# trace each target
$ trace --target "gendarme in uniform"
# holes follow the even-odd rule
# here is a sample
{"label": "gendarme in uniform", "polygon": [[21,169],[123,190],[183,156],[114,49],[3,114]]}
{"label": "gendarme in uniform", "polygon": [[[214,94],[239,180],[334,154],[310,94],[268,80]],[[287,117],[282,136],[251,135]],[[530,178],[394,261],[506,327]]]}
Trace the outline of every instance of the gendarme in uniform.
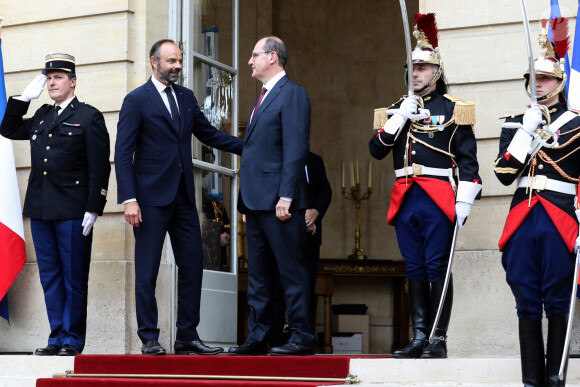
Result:
{"label": "gendarme in uniform", "polygon": [[[103,116],[96,108],[81,102],[73,95],[76,82],[74,57],[66,54],[51,54],[46,57],[44,73],[35,78],[19,96],[9,98],[4,117],[0,126],[0,135],[13,140],[30,140],[31,168],[24,205],[23,215],[31,218],[31,229],[50,326],[49,346],[36,350],[36,355],[76,355],[82,351],[85,344],[87,289],[92,239],[92,227],[98,215],[102,215],[106,200],[110,169],[109,154],[109,137]],[[38,109],[30,119],[23,119],[31,100],[37,98],[42,92],[45,81],[50,98],[56,101],[54,105],[45,104]]]}
{"label": "gendarme in uniform", "polygon": [[433,343],[428,345],[428,336],[433,326],[444,285],[450,250],[450,243],[456,217],[458,226],[462,226],[481,187],[476,154],[476,141],[473,129],[475,117],[473,104],[464,102],[448,94],[437,45],[437,38],[434,14],[416,14],[415,36],[418,44],[412,54],[413,64],[414,92],[421,97],[422,103],[412,97],[403,98],[388,109],[378,109],[375,113],[375,129],[380,129],[370,140],[369,147],[371,155],[380,160],[392,152],[396,178],[388,213],[388,223],[395,226],[400,251],[405,261],[408,284],[412,324],[414,336],[408,346],[393,353],[396,358],[447,358],[446,335],[450,317],[453,292],[451,281]]}

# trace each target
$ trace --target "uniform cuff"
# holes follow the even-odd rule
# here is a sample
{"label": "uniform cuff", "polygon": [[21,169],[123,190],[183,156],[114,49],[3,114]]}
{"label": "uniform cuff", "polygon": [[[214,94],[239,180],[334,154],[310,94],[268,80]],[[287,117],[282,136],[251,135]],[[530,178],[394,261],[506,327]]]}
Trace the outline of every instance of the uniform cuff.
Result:
{"label": "uniform cuff", "polygon": [[457,195],[456,200],[457,202],[461,201],[470,204],[472,204],[482,188],[482,185],[478,183],[465,181],[459,181]]}
{"label": "uniform cuff", "polygon": [[406,121],[406,118],[401,115],[397,113],[392,116],[385,124],[383,128],[385,132],[389,134],[394,135],[403,127]]}
{"label": "uniform cuff", "polygon": [[524,164],[529,151],[532,140],[532,136],[528,133],[522,129],[518,129],[510,144],[506,150],[518,161],[522,164]]}

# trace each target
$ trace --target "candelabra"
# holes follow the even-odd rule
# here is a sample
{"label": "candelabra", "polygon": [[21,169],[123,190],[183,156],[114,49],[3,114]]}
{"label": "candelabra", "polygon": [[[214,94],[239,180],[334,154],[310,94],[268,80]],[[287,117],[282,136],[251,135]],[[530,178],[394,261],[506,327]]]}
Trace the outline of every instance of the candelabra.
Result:
{"label": "candelabra", "polygon": [[360,205],[361,201],[367,200],[372,193],[371,176],[371,164],[369,161],[368,187],[366,192],[362,194],[359,179],[358,159],[356,165],[356,184],[352,160],[350,164],[351,182],[350,194],[346,192],[344,177],[344,163],[343,163],[342,186],[341,191],[345,199],[352,200],[355,204],[355,246],[352,250],[352,254],[348,256],[348,260],[365,260],[367,257],[360,245],[361,232],[360,231]]}

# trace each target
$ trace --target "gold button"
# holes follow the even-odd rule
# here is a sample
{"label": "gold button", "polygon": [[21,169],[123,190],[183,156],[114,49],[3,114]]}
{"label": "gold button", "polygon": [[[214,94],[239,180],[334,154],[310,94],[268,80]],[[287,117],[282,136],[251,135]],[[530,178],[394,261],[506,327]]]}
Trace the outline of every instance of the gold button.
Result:
{"label": "gold button", "polygon": [[412,151],[411,154],[414,155],[416,154],[416,151]]}
{"label": "gold button", "polygon": [[46,170],[45,172],[44,170],[43,175],[45,175],[46,177],[47,173]]}
{"label": "gold button", "polygon": [[48,160],[46,157],[44,160],[44,162],[45,164]]}
{"label": "gold button", "polygon": [[77,181],[74,183],[78,185],[79,183],[79,181]]}
{"label": "gold button", "polygon": [[50,146],[48,146],[47,145],[46,150],[50,150]]}
{"label": "gold button", "polygon": [[544,168],[543,164],[539,164],[538,167],[538,169],[543,169]]}
{"label": "gold button", "polygon": [[412,140],[412,143],[416,143],[416,140]]}
{"label": "gold button", "polygon": [[68,135],[71,136],[72,134],[72,132],[69,132]]}
{"label": "gold button", "polygon": [[49,138],[53,138],[51,137],[53,136],[51,132],[48,136]]}

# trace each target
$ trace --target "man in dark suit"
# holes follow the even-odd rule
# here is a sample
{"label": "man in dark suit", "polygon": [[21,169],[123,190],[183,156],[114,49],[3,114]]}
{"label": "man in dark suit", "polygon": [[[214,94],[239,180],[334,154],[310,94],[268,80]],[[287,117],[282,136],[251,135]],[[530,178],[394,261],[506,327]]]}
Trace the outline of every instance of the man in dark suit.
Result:
{"label": "man in dark suit", "polygon": [[[76,85],[75,57],[65,54],[50,54],[46,56],[44,73],[34,79],[25,89],[20,96],[10,97],[0,128],[0,135],[13,140],[31,140],[31,169],[25,201],[23,215],[29,217],[41,282],[43,289],[51,331],[47,347],[37,349],[34,354],[44,356],[54,355],[73,356],[81,353],[85,345],[87,296],[89,270],[92,240],[92,228],[98,215],[102,215],[106,200],[110,167],[109,157],[110,153],[109,137],[102,114],[92,106],[79,102],[74,93]],[[31,100],[39,97],[46,82],[48,95],[56,104],[41,106],[30,119],[23,119]]]}
{"label": "man in dark suit", "polygon": [[274,313],[273,297],[281,284],[283,290],[290,329],[290,338],[288,342],[270,349],[272,355],[298,355],[314,353],[314,340],[310,320],[310,300],[308,266],[304,253],[305,232],[305,211],[308,205],[306,192],[305,167],[308,156],[311,112],[309,99],[304,89],[286,76],[284,69],[287,59],[286,49],[282,41],[274,36],[257,41],[248,64],[252,67],[252,77],[265,85],[249,117],[244,142],[244,153],[241,161],[239,210],[246,215],[247,223],[246,229],[248,244],[248,301],[250,312],[248,324],[250,331],[249,336],[243,346],[230,348],[230,354],[249,355],[265,353],[267,341],[272,345],[282,344],[269,341],[277,334],[272,328]]}
{"label": "man in dark suit", "polygon": [[200,339],[196,329],[200,319],[199,313],[203,270],[203,255],[199,220],[196,206],[191,147],[192,134],[205,144],[225,151],[241,154],[243,140],[219,131],[209,123],[204,116],[192,91],[176,84],[182,67],[182,53],[172,40],[163,39],[153,45],[150,52],[150,60],[154,73],[149,81],[126,96],[120,112],[116,144],[115,163],[118,187],[118,202],[125,205],[125,220],[134,227],[135,242],[135,285],[138,334],[143,343],[142,353],[148,355],[163,355],[167,351],[158,343],[159,331],[157,327],[158,317],[155,289],[165,234],[169,233],[176,263],[178,267],[178,294],[177,331],[174,349],[176,354],[216,354],[222,352],[223,348],[212,348],[205,345]]}
{"label": "man in dark suit", "polygon": [[319,155],[309,151],[309,153],[306,169],[308,200],[308,207],[305,216],[307,231],[305,250],[305,254],[309,267],[311,296],[314,297],[315,286],[320,256],[320,247],[322,243],[322,220],[331,202],[332,192],[327,176],[323,160]]}

